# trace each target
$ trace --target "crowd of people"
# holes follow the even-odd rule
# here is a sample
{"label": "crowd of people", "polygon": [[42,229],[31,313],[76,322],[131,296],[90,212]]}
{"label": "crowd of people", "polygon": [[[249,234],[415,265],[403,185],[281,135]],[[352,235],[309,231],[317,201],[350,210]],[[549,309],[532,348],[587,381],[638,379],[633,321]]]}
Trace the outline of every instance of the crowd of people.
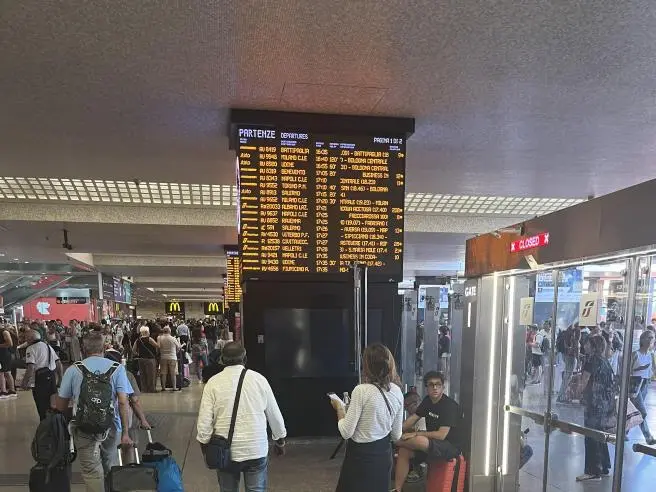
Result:
{"label": "crowd of people", "polygon": [[[582,327],[574,322],[555,336],[555,351],[550,349],[554,339],[550,320],[546,320],[540,328],[535,325],[527,327],[526,338],[526,358],[525,379],[528,384],[542,384],[545,396],[551,386],[557,403],[564,404],[580,403],[583,407],[583,423],[585,427],[615,434],[617,424],[617,401],[622,380],[628,378],[628,412],[639,413],[639,418],[627,421],[627,441],[630,428],[638,425],[647,445],[656,445],[656,440],[649,429],[646,400],[652,381],[656,376],[656,357],[654,347],[656,331],[653,325],[641,326],[636,322],[634,329],[639,336],[639,347],[631,352],[628,374],[622,374],[624,341],[623,331],[616,328],[617,322],[602,322],[592,327]],[[584,473],[577,477],[577,481],[599,480],[610,474],[611,462],[607,444],[590,437],[585,437],[585,464]],[[550,384],[551,373],[556,377],[554,384]]]}

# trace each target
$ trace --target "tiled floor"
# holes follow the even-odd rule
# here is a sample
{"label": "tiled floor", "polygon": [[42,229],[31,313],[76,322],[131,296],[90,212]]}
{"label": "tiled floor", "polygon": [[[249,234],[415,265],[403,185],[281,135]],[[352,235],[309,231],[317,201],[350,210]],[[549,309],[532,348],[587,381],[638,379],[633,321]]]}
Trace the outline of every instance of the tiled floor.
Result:
{"label": "tiled floor", "polygon": [[[216,475],[204,466],[199,447],[195,439],[196,431],[196,414],[203,386],[195,382],[191,387],[179,393],[151,394],[143,396],[142,401],[151,423],[157,427],[153,432],[155,439],[162,442],[172,449],[174,456],[183,470],[185,490],[196,492],[219,491]],[[334,492],[343,453],[335,460],[328,460],[338,441],[334,439],[319,439],[315,440],[295,440],[289,443],[286,457],[272,458],[269,476],[269,492]],[[0,401],[0,492],[27,492],[26,477],[33,462],[30,452],[30,444],[38,418],[30,393],[21,393],[17,400]],[[74,483],[72,491],[83,492],[84,486]],[[422,490],[422,486],[406,487],[409,492]],[[74,472],[80,471],[76,463],[73,468]],[[11,483],[15,485],[2,485]]]}

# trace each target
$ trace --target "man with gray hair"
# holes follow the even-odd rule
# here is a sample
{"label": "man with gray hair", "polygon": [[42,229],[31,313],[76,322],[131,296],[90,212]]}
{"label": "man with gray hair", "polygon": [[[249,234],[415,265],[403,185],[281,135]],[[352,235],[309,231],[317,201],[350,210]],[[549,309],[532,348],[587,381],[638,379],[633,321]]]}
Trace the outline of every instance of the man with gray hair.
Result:
{"label": "man with gray hair", "polygon": [[[56,401],[56,409],[67,414],[69,410],[69,403],[73,401],[73,437],[78,454],[78,459],[87,492],[105,492],[105,476],[117,462],[117,448],[119,444],[127,446],[133,445],[128,433],[129,397],[133,390],[127,378],[125,369],[122,365],[104,357],[104,338],[101,332],[92,331],[84,337],[83,344],[87,358],[68,368],[64,374]],[[99,415],[108,415],[102,411],[107,406],[113,413],[113,418],[105,430],[100,429],[106,420],[92,420]],[[107,388],[111,390],[108,402],[103,400]],[[88,432],[89,427],[97,428],[98,432]]]}
{"label": "man with gray hair", "polygon": [[163,329],[162,334],[158,336],[157,341],[160,351],[160,378],[162,391],[166,390],[167,375],[170,375],[172,382],[172,391],[181,390],[181,388],[176,388],[176,384],[178,352],[181,348],[181,345],[179,341],[171,335],[171,329],[169,325],[166,325]]}
{"label": "man with gray hair", "polygon": [[216,470],[221,492],[238,492],[240,488],[240,479],[243,472],[246,492],[261,492],[267,490],[268,447],[267,422],[271,428],[277,454],[284,454],[286,431],[285,424],[272,390],[266,378],[257,372],[245,369],[246,350],[237,342],[232,342],[225,345],[222,354],[221,363],[226,366],[224,370],[210,378],[204,389],[197,422],[197,437],[204,454],[207,445],[214,436],[228,436],[239,381],[243,378],[231,450],[232,467],[230,471]]}
{"label": "man with gray hair", "polygon": [[57,354],[53,348],[42,340],[38,331],[28,330],[25,334],[25,341],[27,345],[25,361],[27,366],[22,382],[22,388],[26,390],[32,387],[32,393],[40,420],[44,420],[48,410],[51,406],[51,396],[57,393],[57,381],[61,381],[63,376],[63,367]]}

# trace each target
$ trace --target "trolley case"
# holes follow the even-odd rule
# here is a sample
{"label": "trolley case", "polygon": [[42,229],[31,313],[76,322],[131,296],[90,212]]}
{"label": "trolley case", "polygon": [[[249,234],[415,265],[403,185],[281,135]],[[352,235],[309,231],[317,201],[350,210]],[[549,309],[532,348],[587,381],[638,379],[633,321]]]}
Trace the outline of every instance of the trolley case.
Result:
{"label": "trolley case", "polygon": [[112,467],[107,479],[107,486],[108,492],[157,492],[158,488],[158,473],[157,469],[145,466],[140,464],[138,448],[133,446],[135,458],[135,464],[128,464],[124,466],[122,463],[121,446],[117,448],[119,465]]}
{"label": "trolley case", "polygon": [[441,461],[430,463],[429,468],[426,486],[426,492],[464,492],[466,468],[466,461],[461,454],[458,458],[447,461]]}
{"label": "trolley case", "polygon": [[71,477],[72,473],[70,464],[66,466],[51,468],[49,478],[46,466],[37,464],[31,468],[29,475],[29,492],[70,492],[71,488]]}
{"label": "trolley case", "polygon": [[158,484],[158,492],[184,492],[184,488],[181,470],[172,455],[171,450],[167,448],[162,444],[158,442],[153,442],[151,430],[146,428],[148,439],[148,443],[146,450],[142,456],[142,462],[144,466],[151,467],[157,470],[159,483]]}

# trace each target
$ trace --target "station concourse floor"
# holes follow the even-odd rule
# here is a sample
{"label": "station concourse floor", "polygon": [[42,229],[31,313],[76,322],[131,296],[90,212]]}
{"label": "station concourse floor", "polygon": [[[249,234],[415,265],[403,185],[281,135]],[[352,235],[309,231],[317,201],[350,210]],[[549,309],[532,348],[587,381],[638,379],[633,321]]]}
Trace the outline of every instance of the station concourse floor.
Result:
{"label": "station concourse floor", "polygon": [[[151,424],[155,426],[152,437],[172,449],[174,457],[183,470],[185,490],[194,492],[219,491],[216,475],[205,467],[196,437],[196,418],[203,385],[194,380],[190,387],[182,391],[142,395],[142,403]],[[343,449],[335,460],[328,459],[338,443],[337,438],[319,439],[298,439],[289,441],[286,457],[272,457],[269,469],[269,492],[334,492],[343,456]],[[18,399],[0,401],[0,492],[24,492],[28,490],[28,475],[33,463],[30,451],[30,444],[38,421],[38,417],[32,396],[29,392],[19,392]],[[74,463],[72,492],[84,492],[78,465]],[[405,486],[404,491],[417,492],[424,490],[422,483]],[[139,437],[140,450],[146,444],[145,434]]]}

